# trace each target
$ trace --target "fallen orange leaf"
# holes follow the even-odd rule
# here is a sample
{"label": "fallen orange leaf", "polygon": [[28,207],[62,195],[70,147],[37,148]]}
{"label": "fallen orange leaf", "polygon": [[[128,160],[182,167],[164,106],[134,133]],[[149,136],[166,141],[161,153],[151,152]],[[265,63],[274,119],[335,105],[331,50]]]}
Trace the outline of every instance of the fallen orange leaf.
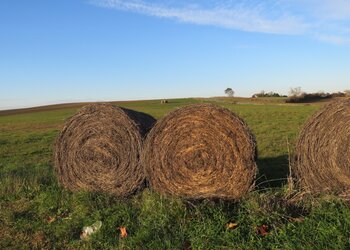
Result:
{"label": "fallen orange leaf", "polygon": [[48,224],[49,222],[49,224],[55,221],[57,219],[54,217],[49,216],[46,220]]}
{"label": "fallen orange leaf", "polygon": [[229,229],[234,229],[238,227],[238,224],[236,223],[231,222],[227,224],[226,223],[226,228]]}
{"label": "fallen orange leaf", "polygon": [[126,227],[120,227],[118,228],[120,231],[120,237],[122,238],[126,238],[128,235]]}
{"label": "fallen orange leaf", "polygon": [[268,230],[268,226],[267,225],[264,225],[257,227],[257,234],[261,236],[267,236],[269,234],[267,230]]}

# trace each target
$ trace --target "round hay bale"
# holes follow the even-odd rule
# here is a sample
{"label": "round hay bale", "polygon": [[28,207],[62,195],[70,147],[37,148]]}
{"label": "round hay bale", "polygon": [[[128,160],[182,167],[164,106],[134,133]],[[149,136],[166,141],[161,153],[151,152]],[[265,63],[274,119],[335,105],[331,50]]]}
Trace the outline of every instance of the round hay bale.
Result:
{"label": "round hay bale", "polygon": [[209,104],[197,104],[181,108],[170,113],[162,119],[158,121],[146,138],[141,158],[141,162],[146,170],[146,174],[151,188],[161,193],[170,194],[191,199],[211,198],[238,199],[251,188],[257,172],[256,159],[256,144],[254,136],[243,120],[229,110]]}
{"label": "round hay bale", "polygon": [[350,190],[350,99],[334,102],[324,107],[310,118],[303,128],[300,134],[297,142],[295,162],[292,164],[294,177],[296,178],[300,188],[311,193],[342,193]]}
{"label": "round hay bale", "polygon": [[111,194],[122,197],[130,195],[142,187],[146,175],[140,165],[139,159],[142,143],[142,137],[151,127],[155,121],[151,116],[142,113],[122,108],[118,108],[108,104],[93,104],[84,107],[68,120],[57,138],[55,146],[55,170],[61,184],[66,188],[72,191],[82,190],[96,192],[102,192]]}

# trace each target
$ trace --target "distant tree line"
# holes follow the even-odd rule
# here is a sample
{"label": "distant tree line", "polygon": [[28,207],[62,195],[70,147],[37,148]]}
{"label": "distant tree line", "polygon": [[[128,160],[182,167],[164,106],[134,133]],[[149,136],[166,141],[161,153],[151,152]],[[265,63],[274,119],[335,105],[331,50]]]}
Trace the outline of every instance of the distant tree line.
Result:
{"label": "distant tree line", "polygon": [[329,99],[337,97],[343,97],[350,96],[350,90],[346,90],[343,92],[326,93],[322,91],[320,91],[316,93],[308,93],[301,91],[300,87],[296,88],[291,88],[288,98],[286,99],[286,103],[303,103],[314,102],[326,99]]}
{"label": "distant tree line", "polygon": [[[287,95],[282,95],[278,93],[270,91],[271,92],[266,92],[263,90],[260,92],[253,95],[252,94],[252,98],[271,97],[282,97],[287,98],[285,103],[303,103],[320,101],[320,100],[333,98],[338,97],[344,97],[349,96],[350,98],[350,90],[346,90],[342,92],[326,93],[322,91],[320,91],[316,93],[307,93],[303,91],[302,91],[301,87],[296,87],[290,89],[288,97]],[[229,97],[233,97],[235,93],[233,89],[232,88],[228,88],[223,92]]]}
{"label": "distant tree line", "polygon": [[268,97],[288,97],[285,95],[281,95],[278,93],[270,91],[272,92],[270,92],[260,91],[262,92],[253,95],[252,98]]}

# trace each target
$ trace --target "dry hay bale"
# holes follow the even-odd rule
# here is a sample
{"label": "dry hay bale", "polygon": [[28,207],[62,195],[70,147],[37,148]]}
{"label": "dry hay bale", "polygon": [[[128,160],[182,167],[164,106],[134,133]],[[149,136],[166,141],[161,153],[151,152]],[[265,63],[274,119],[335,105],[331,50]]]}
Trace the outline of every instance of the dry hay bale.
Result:
{"label": "dry hay bale", "polygon": [[350,99],[339,101],[327,105],[311,117],[304,126],[299,136],[297,144],[295,161],[292,166],[293,168],[293,174],[299,183],[299,187],[308,192],[315,193],[336,193],[340,194],[350,190]]}
{"label": "dry hay bale", "polygon": [[56,140],[55,151],[55,170],[59,180],[64,187],[72,191],[81,190],[96,192],[104,192],[119,196],[126,196],[131,194],[138,190],[144,184],[145,174],[140,165],[139,159],[142,143],[142,138],[155,121],[151,116],[142,113],[122,108],[118,108],[108,104],[93,104],[84,107],[76,114],[67,121],[63,129]]}
{"label": "dry hay bale", "polygon": [[229,110],[209,104],[196,104],[175,110],[156,123],[146,138],[141,158],[141,163],[145,167],[148,180],[151,188],[161,193],[170,194],[192,199],[211,198],[237,199],[250,190],[257,171],[256,160],[257,155],[255,138],[243,120]]}

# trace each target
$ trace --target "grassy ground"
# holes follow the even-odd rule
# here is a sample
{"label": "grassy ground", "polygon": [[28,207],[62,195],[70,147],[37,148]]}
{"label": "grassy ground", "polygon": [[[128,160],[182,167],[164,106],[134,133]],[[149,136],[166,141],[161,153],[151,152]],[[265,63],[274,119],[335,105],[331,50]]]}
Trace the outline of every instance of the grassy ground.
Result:
{"label": "grassy ground", "polygon": [[[231,99],[217,98],[212,100],[200,99],[183,99],[171,100],[169,104],[161,105],[159,101],[124,102],[119,105],[148,113],[159,118],[177,107],[196,102],[213,102],[231,109],[245,119],[257,137],[259,153],[258,163],[260,172],[257,189],[237,203],[218,201],[185,201],[177,198],[163,197],[149,190],[145,190],[140,194],[127,200],[119,200],[108,195],[87,193],[82,192],[73,194],[62,189],[58,184],[52,170],[52,145],[66,118],[74,114],[80,105],[69,105],[52,109],[31,111],[10,115],[0,115],[0,249],[7,248],[24,249],[28,248],[97,249],[123,248],[128,249],[191,249],[237,248],[242,249],[329,249],[350,248],[350,210],[348,206],[334,197],[308,198],[294,203],[287,199],[286,179],[288,174],[288,152],[292,151],[300,127],[310,115],[318,109],[319,105],[282,105],[282,101],[251,101],[237,100],[235,105]],[[89,225],[100,219],[103,223],[101,230],[87,241],[80,240],[79,235],[83,226]],[[129,234],[125,239],[120,238],[119,227],[126,227]],[[229,222],[237,224],[235,228],[226,228]],[[260,230],[264,224],[267,228],[267,234]]]}

